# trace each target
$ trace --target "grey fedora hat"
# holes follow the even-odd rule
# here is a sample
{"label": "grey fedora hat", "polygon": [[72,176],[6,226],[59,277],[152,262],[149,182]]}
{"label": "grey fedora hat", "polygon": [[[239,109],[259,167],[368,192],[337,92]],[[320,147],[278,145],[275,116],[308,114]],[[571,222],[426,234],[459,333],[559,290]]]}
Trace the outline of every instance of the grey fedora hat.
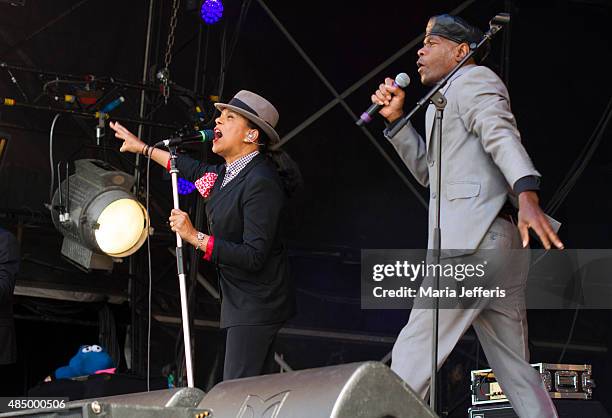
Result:
{"label": "grey fedora hat", "polygon": [[278,134],[274,128],[278,122],[279,116],[278,112],[274,106],[266,99],[252,92],[245,90],[241,90],[227,103],[215,103],[215,107],[221,111],[226,108],[232,110],[246,118],[263,130],[270,140],[270,146],[278,143],[280,139]]}

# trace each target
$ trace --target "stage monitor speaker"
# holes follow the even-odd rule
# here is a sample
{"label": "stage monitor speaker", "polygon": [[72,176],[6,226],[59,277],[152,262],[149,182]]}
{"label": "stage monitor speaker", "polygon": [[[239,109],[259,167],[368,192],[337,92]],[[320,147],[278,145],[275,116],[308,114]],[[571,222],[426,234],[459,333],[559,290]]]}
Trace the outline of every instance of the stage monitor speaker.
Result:
{"label": "stage monitor speaker", "polygon": [[85,403],[89,403],[95,400],[101,403],[110,403],[120,405],[135,405],[146,406],[169,407],[196,407],[203,398],[206,393],[197,388],[174,388],[170,389],[157,390],[148,392],[134,393],[114,396],[86,399],[69,403],[69,405],[73,405]]}
{"label": "stage monitor speaker", "polygon": [[384,364],[379,362],[363,362],[240,379],[223,382],[212,388],[199,404],[199,408],[207,411],[215,418],[310,418],[316,417],[335,418],[429,418],[437,416],[403,381]]}
{"label": "stage monitor speaker", "polygon": [[383,363],[373,362],[364,362],[233,380],[218,384],[206,395],[201,390],[193,388],[170,389],[80,400],[67,403],[65,409],[17,411],[13,413],[0,414],[0,418],[8,417],[67,418],[259,418],[432,418],[438,417],[408,386]]}

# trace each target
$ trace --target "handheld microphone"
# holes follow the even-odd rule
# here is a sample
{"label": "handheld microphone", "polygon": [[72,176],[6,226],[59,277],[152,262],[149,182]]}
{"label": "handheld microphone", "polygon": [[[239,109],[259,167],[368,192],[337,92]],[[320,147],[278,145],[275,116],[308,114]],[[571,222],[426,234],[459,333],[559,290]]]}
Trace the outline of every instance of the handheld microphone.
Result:
{"label": "handheld microphone", "polygon": [[[356,121],[356,126],[362,126],[363,124],[371,122],[373,116],[384,106],[376,104],[372,104],[365,112],[361,114],[360,119]],[[396,76],[394,82],[394,86],[402,88],[406,88],[409,84],[410,80],[409,76],[405,73],[401,73]]]}
{"label": "handheld microphone", "polygon": [[175,137],[163,140],[156,143],[153,147],[163,146],[168,147],[173,146],[177,146],[185,143],[189,143],[206,142],[213,140],[215,136],[214,130],[206,130],[200,130],[193,134],[180,137]]}
{"label": "handheld microphone", "polygon": [[100,111],[100,113],[108,113],[116,108],[120,105],[125,101],[125,97],[121,96],[116,99],[110,102],[103,107]]}

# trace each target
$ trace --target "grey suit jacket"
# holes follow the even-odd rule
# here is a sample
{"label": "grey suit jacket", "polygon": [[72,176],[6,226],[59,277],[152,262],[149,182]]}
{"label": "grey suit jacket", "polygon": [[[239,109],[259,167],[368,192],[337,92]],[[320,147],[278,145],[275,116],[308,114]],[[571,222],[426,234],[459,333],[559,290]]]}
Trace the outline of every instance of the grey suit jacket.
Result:
{"label": "grey suit jacket", "polygon": [[517,180],[528,175],[539,176],[521,142],[515,119],[511,111],[507,89],[500,78],[492,70],[483,66],[469,65],[459,69],[442,90],[447,100],[443,121],[442,136],[442,165],[441,192],[432,189],[436,186],[434,159],[437,153],[431,140],[435,106],[429,105],[426,115],[426,142],[416,131],[411,124],[406,125],[391,141],[399,155],[419,183],[426,187],[431,184],[429,207],[429,233],[428,248],[433,248],[433,233],[436,199],[441,198],[441,249],[475,250],[512,191],[512,187]]}

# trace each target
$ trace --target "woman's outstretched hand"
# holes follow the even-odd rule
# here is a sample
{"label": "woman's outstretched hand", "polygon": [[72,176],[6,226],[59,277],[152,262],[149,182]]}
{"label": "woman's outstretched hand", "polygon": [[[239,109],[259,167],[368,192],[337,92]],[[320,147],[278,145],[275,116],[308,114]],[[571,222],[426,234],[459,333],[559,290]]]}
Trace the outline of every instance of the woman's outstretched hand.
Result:
{"label": "woman's outstretched hand", "polygon": [[109,125],[115,132],[115,137],[124,140],[120,148],[120,152],[142,153],[144,148],[146,144],[139,138],[133,134],[127,129],[119,123],[111,121]]}

